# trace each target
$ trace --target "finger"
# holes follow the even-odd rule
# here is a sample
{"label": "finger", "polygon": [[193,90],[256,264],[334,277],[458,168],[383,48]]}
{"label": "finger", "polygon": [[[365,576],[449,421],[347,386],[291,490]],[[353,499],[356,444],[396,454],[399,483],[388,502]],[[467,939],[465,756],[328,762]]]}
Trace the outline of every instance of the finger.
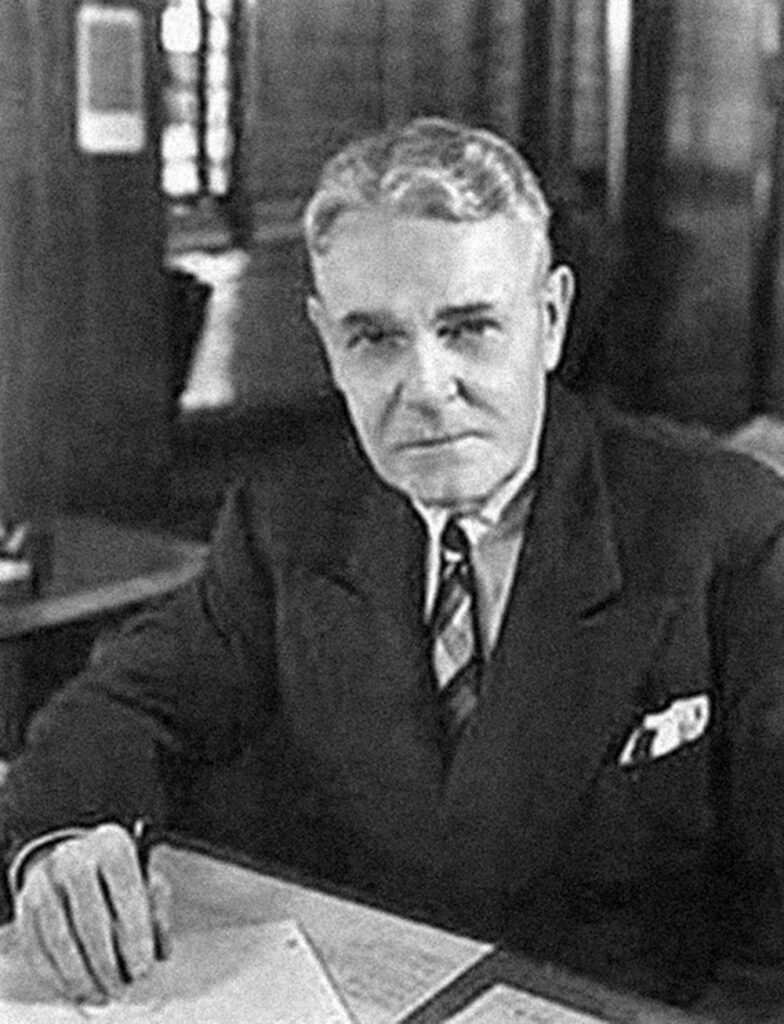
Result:
{"label": "finger", "polygon": [[146,887],[143,880],[134,848],[127,833],[123,833],[123,838],[115,842],[111,858],[104,856],[100,858],[98,880],[113,916],[114,940],[117,954],[123,964],[129,980],[136,980],[149,972],[154,960],[154,944],[152,916]]}
{"label": "finger", "polygon": [[172,949],[171,924],[172,918],[172,891],[168,879],[158,872],[153,872],[148,883],[148,888],[155,939],[155,959],[164,960],[170,957]]}
{"label": "finger", "polygon": [[17,909],[16,926],[19,945],[23,956],[40,980],[49,988],[56,993],[65,994],[63,982],[58,970],[49,955],[39,936],[39,929],[36,920],[37,910],[20,902]]}
{"label": "finger", "polygon": [[59,912],[52,908],[52,901],[57,899],[51,890],[51,881],[42,864],[30,872],[17,898],[15,908],[15,922],[22,952],[33,969],[49,987],[69,998],[73,998],[73,987],[69,979],[64,976],[47,935],[59,919]]}
{"label": "finger", "polygon": [[44,954],[53,965],[60,979],[60,988],[72,1000],[92,1002],[105,1001],[106,995],[97,981],[92,977],[80,947],[79,939],[71,929],[68,914],[59,894],[50,887],[41,887],[40,898],[34,912],[33,920],[37,940]]}
{"label": "finger", "polygon": [[62,894],[64,907],[72,933],[76,936],[80,952],[92,977],[107,994],[115,997],[121,993],[126,980],[123,975],[115,947],[114,936],[114,924],[111,909],[106,900],[95,869],[85,870],[85,865],[74,861],[75,855],[64,851],[61,863],[52,867],[55,881]]}

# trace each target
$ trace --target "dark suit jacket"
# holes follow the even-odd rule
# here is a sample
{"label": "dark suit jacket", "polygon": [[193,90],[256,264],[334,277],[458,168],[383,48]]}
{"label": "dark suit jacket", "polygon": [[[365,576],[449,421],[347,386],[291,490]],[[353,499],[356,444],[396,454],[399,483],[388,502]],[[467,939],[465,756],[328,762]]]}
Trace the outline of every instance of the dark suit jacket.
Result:
{"label": "dark suit jacket", "polygon": [[[9,850],[36,833],[76,821],[184,816],[171,797],[185,778],[194,783],[189,824],[239,848],[290,860],[393,901],[403,908],[484,936],[502,937],[530,952],[657,995],[680,999],[708,976],[718,956],[774,961],[784,956],[782,894],[784,790],[784,495],[774,476],[746,459],[664,429],[586,407],[582,400],[552,385],[536,496],[507,615],[487,672],[485,696],[447,775],[439,758],[427,639],[421,619],[425,533],[409,503],[383,485],[357,454],[344,447],[306,471],[297,459],[276,480],[247,483],[234,491],[218,525],[208,570],[197,584],[141,618],[40,716],[4,796],[5,843]],[[627,739],[645,717],[705,695],[710,712],[706,730],[659,757],[643,757],[630,768],[618,764]]]}

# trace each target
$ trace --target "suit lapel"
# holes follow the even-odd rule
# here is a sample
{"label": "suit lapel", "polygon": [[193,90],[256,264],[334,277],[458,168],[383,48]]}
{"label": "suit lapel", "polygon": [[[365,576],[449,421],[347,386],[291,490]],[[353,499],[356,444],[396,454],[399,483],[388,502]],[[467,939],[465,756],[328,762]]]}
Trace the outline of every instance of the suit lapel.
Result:
{"label": "suit lapel", "polygon": [[[359,615],[364,625],[361,629],[353,622],[347,624],[347,632],[354,636],[374,634],[378,624],[392,630],[397,651],[396,663],[400,679],[410,686],[421,663],[423,635],[421,611],[423,599],[424,530],[410,504],[402,497],[383,485],[368,470],[341,486],[339,496],[328,504],[322,522],[314,521],[310,534],[311,542],[302,554],[306,569],[322,586],[350,596],[351,615]],[[378,637],[371,635],[371,642],[377,643]],[[343,596],[337,598],[344,607]]]}
{"label": "suit lapel", "polygon": [[656,641],[670,600],[647,596],[634,597],[624,592],[609,502],[589,418],[558,388],[553,390],[542,456],[539,487],[499,644],[488,668],[481,707],[453,762],[443,809],[448,849],[495,888],[509,875],[521,887],[547,864],[584,791],[612,749],[612,737],[629,717],[640,668]]}
{"label": "suit lapel", "polygon": [[430,686],[427,641],[422,617],[426,534],[423,525],[408,501],[382,484],[362,463],[359,472],[335,486],[336,497],[314,512],[308,542],[300,554],[300,583],[297,601],[303,616],[321,629],[320,646],[312,660],[325,694],[324,706],[337,703],[346,722],[351,722],[351,735],[341,735],[342,751],[358,773],[378,772],[388,796],[388,810],[381,812],[387,843],[397,831],[402,849],[410,845],[413,827],[425,843],[428,830],[435,829],[441,781],[441,766],[436,732],[437,722]]}

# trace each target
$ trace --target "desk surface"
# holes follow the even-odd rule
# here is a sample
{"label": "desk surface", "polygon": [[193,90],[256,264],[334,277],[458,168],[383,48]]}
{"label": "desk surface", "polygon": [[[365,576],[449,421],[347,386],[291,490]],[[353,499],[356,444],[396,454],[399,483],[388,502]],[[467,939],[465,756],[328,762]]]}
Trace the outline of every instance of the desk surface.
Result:
{"label": "desk surface", "polygon": [[[190,851],[161,847],[154,851],[152,865],[164,871],[173,885],[175,944],[187,934],[216,932],[228,926],[240,926],[295,919],[306,932],[358,1024],[387,1024],[401,1020],[415,1007],[489,952],[489,946],[459,936],[455,936],[340,898]],[[0,1017],[14,1002],[3,1004],[19,986],[11,925],[0,929]],[[42,987],[39,1006],[47,1007],[50,1000]]]}
{"label": "desk surface", "polygon": [[53,562],[51,578],[40,597],[0,603],[0,640],[14,639],[42,629],[52,628],[95,616],[115,613],[166,593],[185,583],[199,571],[205,556],[206,546],[165,535],[84,517],[60,517],[53,521]]}
{"label": "desk surface", "polygon": [[[595,1019],[622,1022],[626,1024],[684,1024],[690,1019],[673,1010],[623,996],[554,968],[543,968],[479,942],[391,914],[360,903],[189,850],[160,847],[154,853],[153,866],[163,870],[172,883],[175,913],[175,935],[190,932],[206,932],[224,927],[296,919],[305,930],[358,1024],[393,1024],[411,1020],[411,1024],[435,1024],[446,1019],[478,991],[496,982],[511,983],[600,1016]],[[0,950],[10,942],[10,931],[0,929]]]}
{"label": "desk surface", "polygon": [[[166,873],[173,886],[176,934],[203,933],[226,927],[296,919],[305,930],[358,1024],[439,1024],[490,984],[504,983],[533,991],[564,1006],[563,1012],[556,1005],[547,1016],[518,1018],[522,1021],[546,1021],[551,1024],[577,1019],[616,1021],[625,1024],[685,1024],[692,1019],[677,1011],[616,993],[556,968],[539,966],[483,944],[342,898],[192,851],[162,847],[153,854],[153,865]],[[0,1000],[13,944],[12,930],[0,928]],[[570,1016],[569,1004],[592,1018]]]}
{"label": "desk surface", "polygon": [[404,1021],[414,1024],[438,1024],[470,1000],[473,994],[497,982],[512,983],[609,1021],[627,1024],[686,1024],[693,1019],[673,1009],[617,993],[558,968],[537,965],[484,944],[348,900],[186,850],[163,848],[156,855],[156,862],[172,881],[178,929],[204,929],[229,924],[269,921],[296,917],[311,937],[359,1024],[391,1024]]}
{"label": "desk surface", "polygon": [[305,928],[359,1024],[388,1024],[398,1021],[490,951],[490,946],[448,933],[334,896],[189,851],[162,848],[154,854],[154,862],[167,874],[173,885],[177,930],[202,930],[228,924],[255,923],[294,917]]}

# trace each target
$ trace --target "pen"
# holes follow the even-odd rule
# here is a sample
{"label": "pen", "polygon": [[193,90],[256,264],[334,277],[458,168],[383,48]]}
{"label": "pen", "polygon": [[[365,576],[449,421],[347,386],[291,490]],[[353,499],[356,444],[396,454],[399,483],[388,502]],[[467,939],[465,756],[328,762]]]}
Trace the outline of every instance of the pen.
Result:
{"label": "pen", "polygon": [[149,822],[143,818],[139,818],[134,821],[132,829],[132,836],[143,881],[148,884],[149,878],[149,865],[151,849]]}
{"label": "pen", "polygon": [[[131,833],[142,878],[146,887],[149,883],[149,868],[152,846],[150,822],[143,818],[137,818],[133,824]],[[168,958],[169,952],[169,943],[167,938],[162,932],[158,922],[153,915],[154,951],[156,960],[164,960]]]}

